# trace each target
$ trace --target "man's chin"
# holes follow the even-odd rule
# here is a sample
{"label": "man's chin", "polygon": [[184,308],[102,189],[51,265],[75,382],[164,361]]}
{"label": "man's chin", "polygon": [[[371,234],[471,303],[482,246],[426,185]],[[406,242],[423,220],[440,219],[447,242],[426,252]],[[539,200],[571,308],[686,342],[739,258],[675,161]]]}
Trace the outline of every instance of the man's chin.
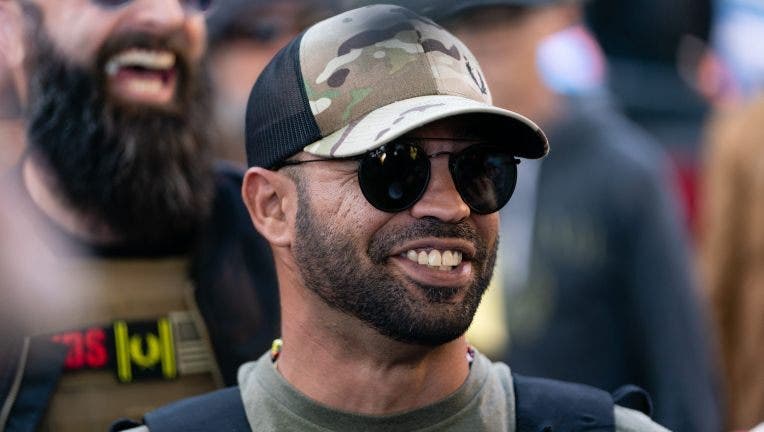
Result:
{"label": "man's chin", "polygon": [[380,333],[398,341],[408,343],[425,346],[437,346],[452,341],[465,333],[471,322],[476,310],[476,305],[473,305],[469,295],[463,289],[451,287],[447,288],[421,285],[413,283],[406,287],[408,291],[410,310],[408,314],[401,310],[389,314],[388,319],[372,321]]}
{"label": "man's chin", "polygon": [[465,334],[466,330],[459,327],[451,328],[430,328],[426,329],[418,328],[409,328],[406,332],[383,330],[378,330],[381,334],[399,342],[414,345],[426,347],[437,347],[453,341]]}

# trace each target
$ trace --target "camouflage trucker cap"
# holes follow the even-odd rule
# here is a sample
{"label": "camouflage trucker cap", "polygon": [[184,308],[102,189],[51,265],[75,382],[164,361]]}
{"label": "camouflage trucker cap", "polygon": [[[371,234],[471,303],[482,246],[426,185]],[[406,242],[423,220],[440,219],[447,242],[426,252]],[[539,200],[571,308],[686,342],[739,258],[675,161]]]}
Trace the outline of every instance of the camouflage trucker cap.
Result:
{"label": "camouflage trucker cap", "polygon": [[464,114],[480,114],[478,127],[496,134],[515,150],[517,157],[540,158],[548,152],[548,142],[540,128],[520,114],[493,106],[489,90],[478,62],[464,44],[437,24],[402,7],[390,5],[371,5],[346,12],[315,24],[293,40],[275,56],[254,85],[248,102],[246,120],[246,144],[249,165],[269,168],[302,151],[318,156],[332,158],[355,156],[376,148],[412,130],[439,119]]}

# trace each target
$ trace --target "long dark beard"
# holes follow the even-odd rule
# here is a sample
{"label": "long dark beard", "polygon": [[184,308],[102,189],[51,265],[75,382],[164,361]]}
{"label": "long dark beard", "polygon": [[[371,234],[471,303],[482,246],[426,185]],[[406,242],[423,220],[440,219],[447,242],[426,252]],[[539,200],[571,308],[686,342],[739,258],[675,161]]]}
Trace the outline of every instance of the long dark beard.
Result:
{"label": "long dark beard", "polygon": [[[214,181],[208,131],[208,86],[200,67],[195,67],[185,58],[183,41],[175,35],[161,38],[137,34],[120,37],[104,45],[92,70],[71,65],[54,47],[40,24],[30,45],[35,47],[29,59],[29,141],[33,156],[40,156],[54,176],[58,190],[65,202],[98,225],[104,225],[126,245],[151,248],[188,240],[211,209]],[[104,63],[112,54],[125,47],[164,48],[175,52],[180,66],[176,102],[169,108],[130,105],[109,99],[105,86]]]}
{"label": "long dark beard", "polygon": [[[427,346],[436,346],[452,341],[465,333],[472,321],[481,299],[491,279],[496,257],[496,247],[490,249],[473,228],[466,223],[448,224],[433,218],[423,218],[404,230],[377,233],[372,239],[366,253],[369,259],[365,260],[355,254],[359,252],[357,242],[343,231],[344,227],[328,227],[320,224],[321,218],[311,211],[309,195],[298,181],[299,203],[296,225],[297,231],[294,253],[307,288],[314,292],[330,307],[357,318],[383,335],[398,341]],[[456,304],[446,304],[456,292],[451,289],[418,285],[417,289],[425,296],[425,301],[415,298],[404,285],[400,277],[390,273],[386,262],[390,250],[405,241],[429,236],[447,238],[464,238],[475,244],[477,251],[472,263],[476,276],[473,285],[469,287],[462,301]]]}

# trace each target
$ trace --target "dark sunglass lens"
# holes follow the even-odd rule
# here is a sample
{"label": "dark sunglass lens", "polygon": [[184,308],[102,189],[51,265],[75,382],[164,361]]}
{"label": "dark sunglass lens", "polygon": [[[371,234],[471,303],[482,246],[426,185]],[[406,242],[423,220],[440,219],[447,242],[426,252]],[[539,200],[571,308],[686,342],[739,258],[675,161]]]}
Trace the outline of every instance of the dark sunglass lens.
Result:
{"label": "dark sunglass lens", "polygon": [[109,8],[114,7],[118,7],[131,1],[133,0],[92,0],[93,2],[94,3],[100,6]]}
{"label": "dark sunglass lens", "polygon": [[367,156],[361,160],[358,174],[361,190],[368,201],[376,208],[388,212],[397,212],[407,209],[417,202],[426,189],[429,179],[429,160],[425,152],[416,145],[405,143],[391,143]]}
{"label": "dark sunglass lens", "polygon": [[517,161],[509,151],[497,146],[491,146],[479,145],[471,147],[452,157],[450,165],[455,185],[463,199],[473,211],[479,214],[487,214],[495,212],[502,208],[509,200],[515,188],[517,177]]}
{"label": "dark sunglass lens", "polygon": [[201,11],[206,11],[211,8],[215,0],[183,0],[185,4],[194,9]]}

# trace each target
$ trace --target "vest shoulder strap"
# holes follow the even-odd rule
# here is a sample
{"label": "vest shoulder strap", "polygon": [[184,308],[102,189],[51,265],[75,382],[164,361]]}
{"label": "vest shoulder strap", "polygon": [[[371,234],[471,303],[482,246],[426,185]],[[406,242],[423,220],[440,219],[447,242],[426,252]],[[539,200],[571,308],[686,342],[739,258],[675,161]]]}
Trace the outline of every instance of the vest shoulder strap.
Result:
{"label": "vest shoulder strap", "polygon": [[205,432],[209,431],[224,432],[247,432],[251,431],[241,396],[239,387],[230,387],[207,394],[183,400],[160,408],[147,414],[144,418],[144,423],[151,432],[175,432],[179,431],[192,432]]}
{"label": "vest shoulder strap", "polygon": [[516,402],[517,432],[578,432],[582,431],[593,432],[615,431],[614,408],[614,401],[610,394],[602,390],[588,386],[540,378],[528,377],[513,373],[513,378]]}

